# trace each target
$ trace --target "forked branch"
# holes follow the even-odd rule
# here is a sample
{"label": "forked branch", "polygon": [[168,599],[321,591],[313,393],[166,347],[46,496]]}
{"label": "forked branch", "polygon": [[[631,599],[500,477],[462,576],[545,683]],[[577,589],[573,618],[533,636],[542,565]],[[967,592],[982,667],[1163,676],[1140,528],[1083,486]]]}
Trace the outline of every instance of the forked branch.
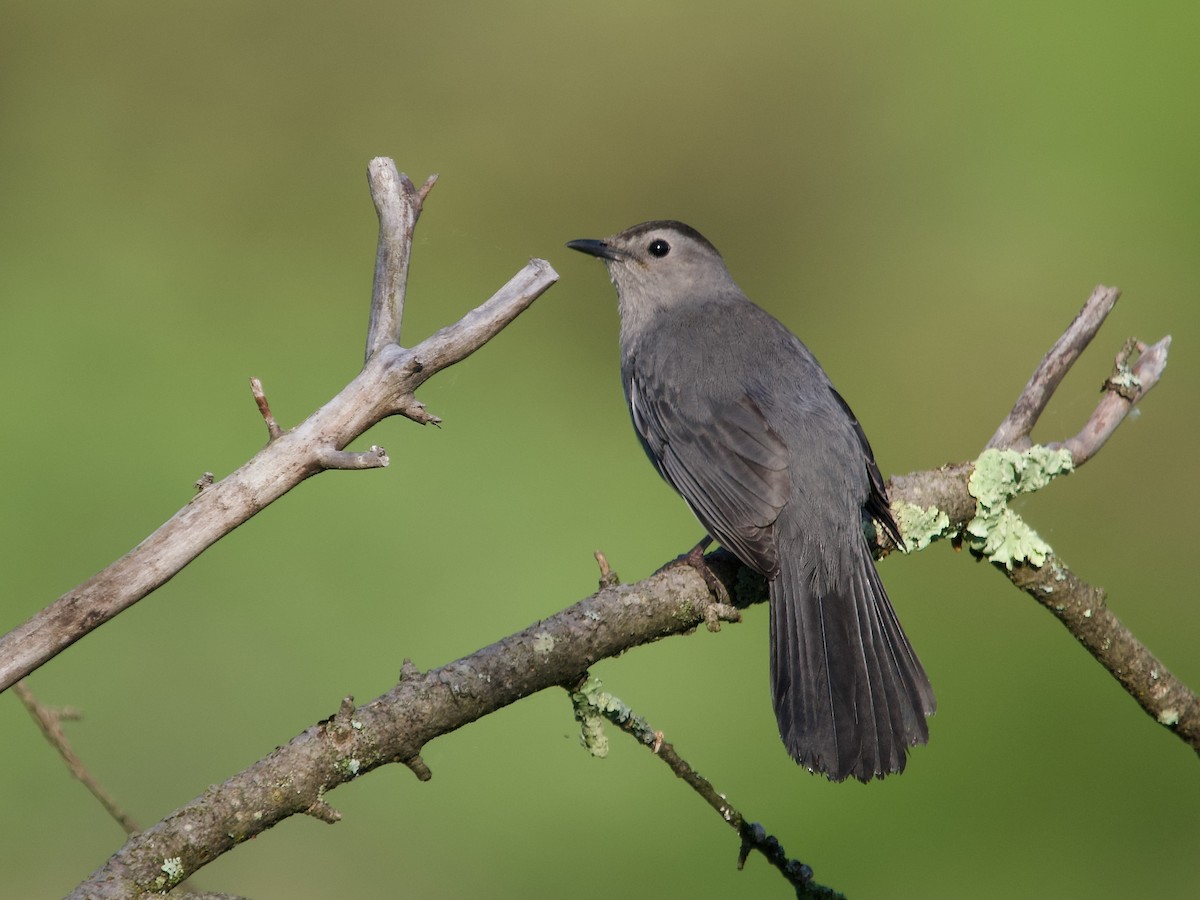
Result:
{"label": "forked branch", "polygon": [[[1120,289],[1099,285],[1094,290],[1075,319],[1040,362],[1013,408],[987,444],[988,448],[1024,451],[1032,445],[1031,433],[1039,418],[1067,373],[1095,336],[1120,297]],[[1167,336],[1150,346],[1131,338],[1117,354],[1112,373],[1103,385],[1103,398],[1081,431],[1073,437],[1047,444],[1051,449],[1064,448],[1070,451],[1076,469],[1095,454],[1133,408],[1157,383],[1165,369],[1171,338]],[[1138,358],[1135,364],[1130,364],[1135,352]]]}
{"label": "forked branch", "polygon": [[545,260],[533,259],[489,300],[460,320],[409,350],[397,344],[413,228],[434,179],[419,190],[386,159],[370,163],[370,186],[380,217],[380,236],[366,365],[340,393],[295,428],[283,431],[275,421],[258,381],[253,384],[255,400],[268,427],[269,443],[244,465],[220,481],[201,480],[191,501],[126,555],[0,638],[0,692],[6,689],[70,645],[165,583],[215,542],[312,475],[327,470],[385,467],[388,455],[379,447],[363,453],[346,452],[345,447],[384,417],[400,414],[423,424],[439,422],[413,395],[417,388],[436,373],[476,352],[557,280],[557,274]]}
{"label": "forked branch", "polygon": [[[1027,560],[991,560],[998,571],[1052,613],[1145,710],[1150,716],[1200,753],[1200,698],[1162,663],[1107,607],[1105,591],[1084,581],[1047,547],[1045,555],[1037,565]],[[1098,331],[1121,294],[1117,289],[1098,285],[1077,316],[1038,365],[1014,407],[988,443],[988,450],[1028,451],[1032,445],[1031,432],[1063,378]],[[1165,371],[1171,339],[1167,336],[1149,346],[1131,337],[1116,355],[1113,370],[1102,386],[1102,396],[1083,428],[1076,435],[1044,445],[1051,450],[1066,450],[1075,469],[1094,456],[1134,407],[1155,387]],[[978,503],[970,488],[973,464],[964,463],[929,472],[918,472],[891,480],[892,499],[946,514],[939,535],[961,541],[977,513]]]}

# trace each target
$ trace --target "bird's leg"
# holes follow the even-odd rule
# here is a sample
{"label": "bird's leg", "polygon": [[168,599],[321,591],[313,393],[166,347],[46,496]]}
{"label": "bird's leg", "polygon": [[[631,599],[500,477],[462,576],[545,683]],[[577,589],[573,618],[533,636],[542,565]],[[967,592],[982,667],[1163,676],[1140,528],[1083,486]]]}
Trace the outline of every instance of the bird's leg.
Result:
{"label": "bird's leg", "polygon": [[707,564],[704,557],[705,552],[714,540],[711,535],[706,535],[679,560],[692,567],[699,571],[712,592],[720,599],[729,600],[724,587],[716,577]]}
{"label": "bird's leg", "polygon": [[714,599],[703,611],[707,629],[714,632],[719,630],[721,621],[731,621],[736,622],[741,620],[740,612],[731,604],[731,599],[725,585],[708,564],[704,554],[713,541],[711,535],[706,536],[686,553],[659,569],[660,572],[672,567],[685,565],[694,569],[700,574]]}

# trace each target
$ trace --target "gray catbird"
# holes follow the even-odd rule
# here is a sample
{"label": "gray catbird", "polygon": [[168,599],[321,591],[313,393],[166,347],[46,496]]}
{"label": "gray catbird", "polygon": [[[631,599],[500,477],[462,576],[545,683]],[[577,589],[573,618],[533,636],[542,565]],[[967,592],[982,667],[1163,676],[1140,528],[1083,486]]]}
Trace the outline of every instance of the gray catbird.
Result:
{"label": "gray catbird", "polygon": [[936,707],[926,674],[900,626],[874,566],[864,527],[872,518],[899,544],[900,536],[873,453],[858,421],[805,344],[739,290],[715,247],[692,227],[673,221],[651,221],[608,238],[570,241],[566,246],[603,259],[619,294],[622,380],[633,423],[645,451],[661,476],[682,495],[708,533],[748,566],[769,578],[771,667],[774,708],[783,742],[798,763],[838,781],[853,776],[863,781],[904,770],[907,748],[927,741],[926,718]]}

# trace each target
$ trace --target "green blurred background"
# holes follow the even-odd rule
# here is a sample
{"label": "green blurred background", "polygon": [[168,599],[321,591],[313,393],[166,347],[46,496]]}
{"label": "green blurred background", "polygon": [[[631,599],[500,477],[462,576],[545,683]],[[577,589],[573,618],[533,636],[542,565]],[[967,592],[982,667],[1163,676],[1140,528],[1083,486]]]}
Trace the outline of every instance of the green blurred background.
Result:
{"label": "green blurred background", "polygon": [[[533,255],[550,259],[562,280],[495,342],[421,391],[443,429],[389,420],[365,437],[389,448],[390,469],[315,478],[221,542],[156,594],[66,652],[29,680],[41,699],[87,712],[69,733],[88,765],[139,821],[148,825],[334,710],[343,694],[367,701],[392,685],[404,656],[426,669],[470,652],[592,592],[600,547],[625,579],[641,578],[697,539],[695,521],[647,465],[628,425],[617,377],[615,296],[600,266],[562,246],[654,217],[683,218],[717,243],[743,288],[807,339],[866,425],[886,474],[974,457],[1095,282],[1121,285],[1124,299],[1045,417],[1038,434],[1052,440],[1077,430],[1124,338],[1175,336],[1167,377],[1097,459],[1023,507],[1030,520],[1176,674],[1200,687],[1200,617],[1194,573],[1200,262],[1200,8],[1194,3],[530,3],[5,3],[0,9],[0,515],[1,627],[10,628],[126,551],[186,501],[204,470],[222,477],[256,451],[266,436],[246,384],[256,374],[285,427],[324,403],[358,370],[367,317],[376,225],[363,173],[370,157],[387,154],[416,179],[441,173],[418,231],[404,336],[411,344],[480,303]],[[856,897],[1195,896],[1200,889],[1200,775],[1195,754],[1148,718],[1051,617],[990,570],[944,548],[883,564],[884,578],[940,695],[931,738],[904,776],[868,786],[828,784],[794,768],[777,738],[768,698],[765,607],[718,634],[677,638],[595,667],[607,686],[649,719],[716,785],[831,884]],[[787,897],[786,887],[759,857],[737,873],[734,835],[645,751],[618,737],[606,762],[580,750],[566,697],[547,691],[426,747],[431,783],[394,766],[335,792],[341,825],[295,818],[204,869],[196,884],[260,897]],[[119,829],[68,775],[11,695],[0,696],[0,858],[6,897],[51,897],[67,891],[123,843]]]}

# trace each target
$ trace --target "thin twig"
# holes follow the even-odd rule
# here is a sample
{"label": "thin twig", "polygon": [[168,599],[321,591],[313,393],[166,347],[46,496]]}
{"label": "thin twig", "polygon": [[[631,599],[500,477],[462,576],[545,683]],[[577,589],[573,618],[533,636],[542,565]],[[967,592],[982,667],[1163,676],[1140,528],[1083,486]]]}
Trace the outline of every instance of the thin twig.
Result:
{"label": "thin twig", "polygon": [[594,557],[598,565],[600,572],[599,586],[601,589],[614,586],[620,584],[620,579],[616,572],[613,571],[605,555],[602,551],[598,550],[594,552]]}
{"label": "thin twig", "polygon": [[115,800],[89,771],[83,761],[74,751],[62,727],[62,721],[79,719],[77,711],[50,708],[40,703],[23,680],[13,686],[14,692],[30,714],[46,738],[64,760],[72,776],[79,780],[96,799],[111,817],[115,819],[128,834],[132,835],[140,830],[135,820],[119,806]]}
{"label": "thin twig", "polygon": [[1038,419],[1067,372],[1091,341],[1120,297],[1120,289],[1099,285],[1093,291],[1072,323],[1049,350],[1034,372],[1011,411],[987,444],[987,448],[1025,450],[1030,446],[1030,435]]}
{"label": "thin twig", "polygon": [[662,734],[615,697],[598,690],[599,681],[585,677],[568,691],[580,721],[596,716],[602,717],[649,749],[714,810],[722,820],[737,832],[741,840],[738,856],[738,869],[742,868],[750,852],[757,849],[794,889],[799,900],[810,898],[838,898],[843,896],[834,890],[814,882],[812,868],[801,861],[789,858],[779,841],[768,834],[760,824],[751,822],[684,759],[670,742],[665,741]]}
{"label": "thin twig", "polygon": [[430,174],[419,190],[417,200],[417,211],[418,217],[422,210],[424,202],[437,182],[439,176],[436,174]]}
{"label": "thin twig", "polygon": [[[1103,388],[1104,394],[1083,429],[1076,435],[1064,441],[1048,444],[1053,449],[1064,447],[1070,451],[1076,468],[1095,455],[1140,400],[1158,383],[1166,367],[1171,338],[1167,336],[1150,346],[1131,340],[1117,358],[1113,375],[1105,381]],[[1133,351],[1138,353],[1137,362],[1130,367],[1129,360]]]}
{"label": "thin twig", "polygon": [[409,759],[402,761],[404,765],[412,771],[419,781],[426,782],[432,779],[432,773],[426,762],[419,754]]}
{"label": "thin twig", "polygon": [[[547,261],[534,258],[487,301],[465,315],[453,325],[443,328],[423,341],[410,352],[409,359],[415,364],[411,373],[414,389],[435,373],[464,359],[476,347],[481,346],[506,327],[556,279],[557,275]],[[525,303],[514,303],[512,298],[529,298]]]}
{"label": "thin twig", "polygon": [[251,377],[250,381],[255,401],[267,427],[270,441],[276,440],[281,435],[281,430],[272,413],[261,382],[257,377]]}

